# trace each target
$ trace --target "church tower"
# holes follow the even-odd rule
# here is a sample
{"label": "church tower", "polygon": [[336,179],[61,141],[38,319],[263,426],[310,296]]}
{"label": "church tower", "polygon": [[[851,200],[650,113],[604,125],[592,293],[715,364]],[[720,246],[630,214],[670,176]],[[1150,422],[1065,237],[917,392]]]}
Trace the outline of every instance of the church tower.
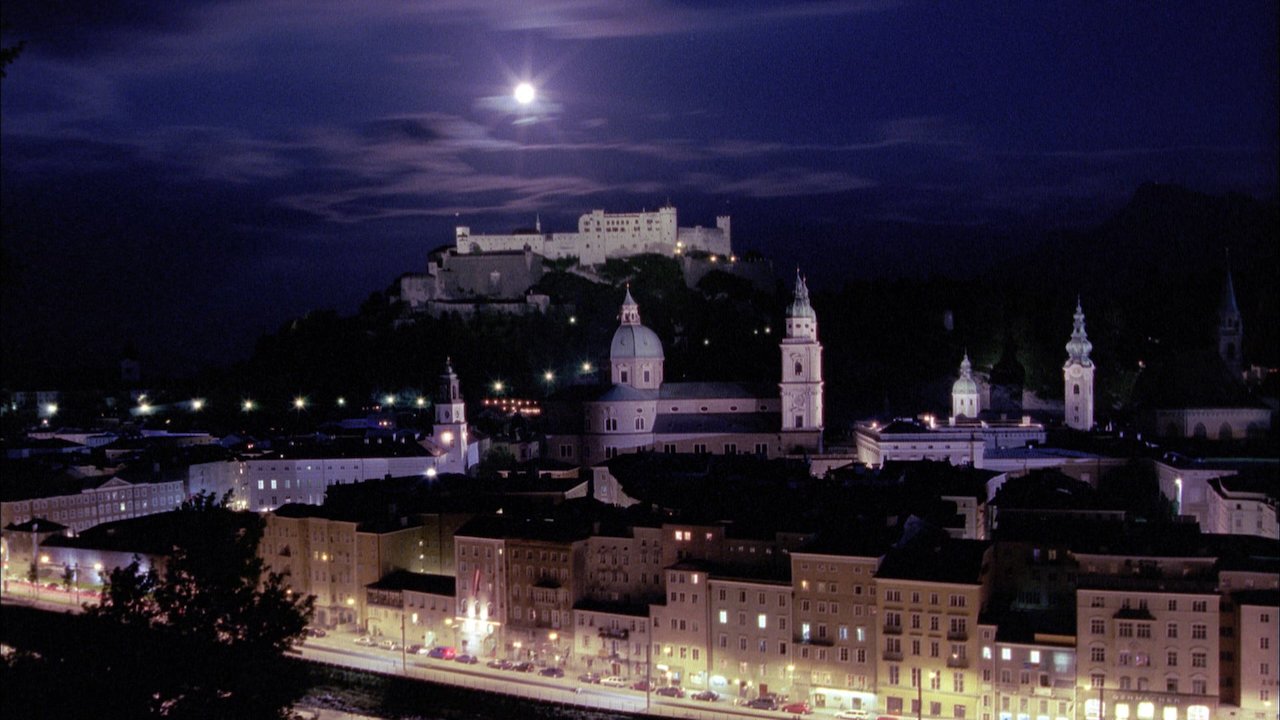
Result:
{"label": "church tower", "polygon": [[435,402],[435,423],[432,430],[432,438],[435,444],[446,453],[441,459],[439,470],[445,472],[461,473],[466,471],[467,465],[469,440],[465,414],[465,407],[459,380],[452,367],[450,361],[446,360],[445,370],[440,376]]}
{"label": "church tower", "polygon": [[1228,268],[1224,287],[1218,310],[1219,323],[1218,330],[1219,354],[1235,379],[1241,380],[1243,367],[1242,351],[1243,327],[1234,291],[1231,272]]}
{"label": "church tower", "polygon": [[1092,429],[1094,424],[1094,380],[1095,366],[1089,356],[1092,346],[1085,331],[1085,317],[1078,298],[1071,338],[1066,345],[1068,357],[1064,367],[1064,394],[1065,398],[1064,415],[1065,424],[1074,430],[1088,431]]}
{"label": "church tower", "polygon": [[960,373],[952,388],[952,418],[958,418],[963,417],[972,419],[977,418],[981,408],[978,386],[972,375],[971,363],[966,352],[960,365]]}
{"label": "church tower", "polygon": [[788,452],[797,445],[808,448],[820,448],[823,427],[823,388],[821,358],[822,348],[818,341],[816,315],[810,304],[807,287],[798,270],[794,298],[787,311],[785,322],[785,335],[780,344],[782,359],[782,375],[780,385],[782,424],[782,435]]}

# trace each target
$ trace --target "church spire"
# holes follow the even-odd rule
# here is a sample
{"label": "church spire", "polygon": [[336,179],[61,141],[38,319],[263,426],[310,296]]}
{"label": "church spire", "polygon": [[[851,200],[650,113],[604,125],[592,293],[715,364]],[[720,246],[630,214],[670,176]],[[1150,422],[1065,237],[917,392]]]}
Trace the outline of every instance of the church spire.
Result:
{"label": "church spire", "polygon": [[788,309],[787,318],[814,318],[815,314],[810,304],[809,293],[805,279],[801,274],[797,266],[795,288],[793,300]]}
{"label": "church spire", "polygon": [[1073,329],[1070,341],[1065,345],[1068,353],[1068,363],[1076,362],[1084,366],[1092,365],[1089,355],[1093,347],[1087,336],[1085,325],[1085,318],[1079,296],[1073,319]]}
{"label": "church spire", "polygon": [[1243,336],[1243,323],[1234,290],[1233,281],[1228,254],[1228,261],[1223,289],[1218,309],[1219,324],[1218,329],[1219,353],[1225,363],[1234,376],[1239,377],[1243,370],[1242,346]]}

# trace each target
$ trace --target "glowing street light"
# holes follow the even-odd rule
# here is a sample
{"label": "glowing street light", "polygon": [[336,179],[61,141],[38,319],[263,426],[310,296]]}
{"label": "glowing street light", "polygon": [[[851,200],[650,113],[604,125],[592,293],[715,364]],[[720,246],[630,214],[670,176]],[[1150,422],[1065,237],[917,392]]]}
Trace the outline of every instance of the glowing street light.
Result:
{"label": "glowing street light", "polygon": [[554,381],[555,377],[554,372],[549,370],[544,372],[543,377],[544,381],[549,383]]}
{"label": "glowing street light", "polygon": [[245,412],[250,412],[254,410],[256,406],[255,402],[250,399],[245,399],[242,404],[242,410]]}
{"label": "glowing street light", "polygon": [[203,399],[198,398],[191,400],[191,407],[192,411],[197,412],[201,411],[204,408],[205,402]]}
{"label": "glowing street light", "polygon": [[522,105],[528,105],[532,103],[536,96],[536,90],[529,82],[521,82],[515,88],[513,94],[516,102]]}
{"label": "glowing street light", "polygon": [[59,409],[57,403],[48,403],[45,407],[46,414],[51,416],[57,413]]}
{"label": "glowing street light", "polygon": [[504,383],[500,380],[494,382],[492,386],[494,391],[500,393],[504,390]]}
{"label": "glowing street light", "polygon": [[415,401],[415,405],[420,408],[424,407],[426,403],[425,397],[418,396]]}
{"label": "glowing street light", "polygon": [[344,397],[340,396],[336,399],[336,403],[338,407],[345,407],[346,401]]}
{"label": "glowing street light", "polygon": [[298,410],[303,410],[306,406],[306,398],[299,396],[294,399],[293,404],[294,408]]}
{"label": "glowing street light", "polygon": [[384,397],[384,404],[391,406],[395,405],[396,397],[389,394]]}
{"label": "glowing street light", "polygon": [[590,362],[584,362],[581,367],[583,372],[592,372],[592,366]]}

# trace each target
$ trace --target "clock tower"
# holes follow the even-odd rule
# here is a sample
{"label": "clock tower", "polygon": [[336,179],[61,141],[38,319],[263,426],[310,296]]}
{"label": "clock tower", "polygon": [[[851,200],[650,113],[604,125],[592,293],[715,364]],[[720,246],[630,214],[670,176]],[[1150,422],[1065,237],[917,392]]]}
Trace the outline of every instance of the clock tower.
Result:
{"label": "clock tower", "polygon": [[780,344],[782,359],[782,370],[780,386],[783,450],[788,453],[795,447],[820,449],[823,428],[823,386],[821,360],[822,348],[817,338],[816,314],[810,304],[806,283],[797,270],[796,288],[793,300],[788,309],[785,320],[785,335]]}
{"label": "clock tower", "polygon": [[1094,423],[1094,383],[1095,365],[1089,357],[1092,347],[1085,330],[1085,316],[1078,298],[1071,338],[1066,345],[1068,357],[1064,367],[1064,420],[1066,425],[1074,430],[1087,431],[1092,430]]}

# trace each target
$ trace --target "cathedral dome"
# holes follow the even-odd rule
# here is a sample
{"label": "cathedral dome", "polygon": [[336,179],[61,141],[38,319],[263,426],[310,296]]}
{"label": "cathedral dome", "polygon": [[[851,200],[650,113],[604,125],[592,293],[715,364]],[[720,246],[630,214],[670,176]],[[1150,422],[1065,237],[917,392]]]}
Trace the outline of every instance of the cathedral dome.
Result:
{"label": "cathedral dome", "polygon": [[976,382],[970,377],[960,377],[954,383],[952,389],[953,395],[975,395],[979,392]]}
{"label": "cathedral dome", "polygon": [[633,358],[663,358],[664,354],[661,341],[653,331],[642,325],[622,325],[615,332],[611,343],[610,354],[611,360],[617,360]]}
{"label": "cathedral dome", "polygon": [[977,382],[973,380],[971,370],[971,364],[966,352],[960,366],[960,376],[954,383],[952,389],[952,395],[976,395],[978,392]]}
{"label": "cathedral dome", "polygon": [[621,324],[613,335],[610,350],[611,361],[645,358],[664,358],[662,344],[656,333],[641,324],[637,304],[633,298],[628,287],[620,315]]}

